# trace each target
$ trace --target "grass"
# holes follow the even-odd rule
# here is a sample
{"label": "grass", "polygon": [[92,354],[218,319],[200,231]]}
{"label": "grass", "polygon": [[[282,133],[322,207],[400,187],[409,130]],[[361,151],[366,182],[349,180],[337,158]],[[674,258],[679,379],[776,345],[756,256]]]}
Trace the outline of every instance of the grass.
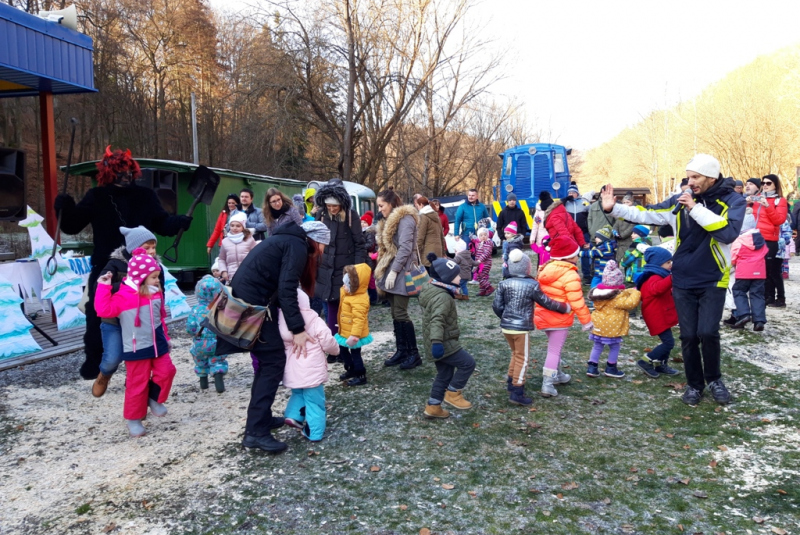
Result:
{"label": "grass", "polygon": [[[324,442],[311,445],[285,429],[277,435],[290,443],[289,451],[276,457],[243,452],[233,443],[221,454],[237,456],[242,474],[228,482],[238,495],[219,500],[220,511],[196,511],[186,533],[224,533],[243,531],[270,533],[417,533],[421,528],[452,533],[723,533],[768,532],[772,528],[798,530],[800,487],[797,483],[798,444],[783,446],[769,430],[783,424],[794,428],[798,410],[798,385],[727,354],[723,356],[723,373],[736,399],[729,407],[719,407],[707,395],[697,408],[686,407],[679,399],[682,389],[665,386],[686,381],[683,375],[653,380],[636,371],[633,359],[658,340],[647,336],[642,323],[633,323],[634,334],[625,340],[619,366],[627,373],[625,379],[587,378],[584,373],[591,342],[576,326],[571,332],[562,355],[573,384],[559,387],[559,397],[547,400],[537,396],[531,409],[509,404],[504,386],[509,352],[491,309],[491,299],[477,298],[458,304],[463,345],[476,357],[478,366],[464,394],[475,406],[439,422],[421,417],[434,372],[431,361],[409,372],[383,367],[378,357],[369,364],[369,386],[348,390],[334,381],[328,385],[329,425]],[[725,455],[734,449],[754,458],[768,457],[773,470],[766,484],[748,487],[748,466]],[[542,332],[531,337],[532,364],[527,393],[537,394],[546,341]],[[388,309],[377,308],[370,315],[372,331],[392,330]],[[741,344],[758,344],[758,336],[746,335]],[[412,303],[412,318],[421,317],[417,302]],[[751,517],[768,518],[758,525]]]}

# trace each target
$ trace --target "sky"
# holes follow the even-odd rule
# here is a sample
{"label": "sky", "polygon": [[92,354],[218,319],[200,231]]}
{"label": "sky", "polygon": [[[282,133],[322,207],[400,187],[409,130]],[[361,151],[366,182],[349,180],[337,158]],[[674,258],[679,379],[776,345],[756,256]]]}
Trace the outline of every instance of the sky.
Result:
{"label": "sky", "polygon": [[[652,111],[692,99],[728,73],[751,62],[757,57],[800,42],[800,0],[762,0],[758,2],[738,0],[483,0],[473,10],[474,23],[484,26],[482,32],[498,50],[506,51],[506,78],[496,85],[492,93],[521,102],[530,121],[543,131],[553,133],[545,142],[554,142],[586,151],[610,140],[626,127],[633,125]],[[231,10],[248,4],[241,0],[210,0],[211,7]]]}

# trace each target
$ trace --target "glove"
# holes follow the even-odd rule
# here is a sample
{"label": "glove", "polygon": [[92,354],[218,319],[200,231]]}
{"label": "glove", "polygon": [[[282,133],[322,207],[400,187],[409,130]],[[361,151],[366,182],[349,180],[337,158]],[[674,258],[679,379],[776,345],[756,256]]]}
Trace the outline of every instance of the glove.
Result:
{"label": "glove", "polygon": [[70,195],[61,193],[57,195],[54,201],[54,211],[59,212],[65,208],[70,208],[74,207],[75,203],[74,199]]}
{"label": "glove", "polygon": [[193,219],[193,217],[184,215],[179,215],[178,218],[180,228],[184,230],[188,230]]}
{"label": "glove", "polygon": [[395,286],[398,273],[394,271],[391,271],[387,276],[385,280],[385,284],[384,285],[386,289],[393,289]]}
{"label": "glove", "polygon": [[444,355],[444,348],[442,343],[433,343],[431,347],[431,352],[434,359],[438,359],[443,357]]}
{"label": "glove", "polygon": [[592,321],[590,321],[590,322],[582,326],[582,330],[585,331],[591,331],[594,327],[594,325]]}
{"label": "glove", "polygon": [[567,309],[564,313],[564,314],[568,314],[571,313],[572,309],[571,305],[569,303],[565,303]]}

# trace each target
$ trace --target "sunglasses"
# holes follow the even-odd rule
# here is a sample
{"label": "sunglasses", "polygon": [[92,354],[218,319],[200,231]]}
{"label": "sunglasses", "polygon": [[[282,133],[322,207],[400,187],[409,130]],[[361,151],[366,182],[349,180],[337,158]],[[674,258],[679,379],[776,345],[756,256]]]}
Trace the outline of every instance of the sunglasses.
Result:
{"label": "sunglasses", "polygon": [[773,185],[773,182],[769,181],[763,181],[762,184],[765,185]]}

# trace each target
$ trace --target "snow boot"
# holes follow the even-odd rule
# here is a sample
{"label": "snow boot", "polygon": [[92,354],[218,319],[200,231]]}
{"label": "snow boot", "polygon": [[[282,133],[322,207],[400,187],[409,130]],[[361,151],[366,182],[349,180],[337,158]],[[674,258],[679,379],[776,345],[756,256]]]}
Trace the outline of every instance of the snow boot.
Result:
{"label": "snow boot", "polygon": [[157,417],[163,417],[167,415],[167,408],[162,404],[152,399],[148,399],[148,406],[152,414]]}
{"label": "snow boot", "polygon": [[542,384],[541,395],[543,397],[554,397],[558,396],[558,392],[554,386],[555,377],[549,376],[544,376]]}
{"label": "snow boot", "polygon": [[470,409],[472,407],[472,403],[466,400],[463,396],[461,390],[453,391],[447,390],[445,393],[444,403],[446,403],[451,406],[457,409],[462,410]]}
{"label": "snow boot", "polygon": [[214,375],[214,381],[216,392],[221,394],[225,391],[224,380],[224,376],[222,373],[218,373]]}
{"label": "snow boot", "polygon": [[402,323],[402,327],[406,344],[407,352],[407,358],[400,364],[400,368],[404,370],[412,369],[423,364],[417,346],[415,331],[413,322],[409,321]]}
{"label": "snow boot", "polygon": [[206,390],[209,388],[209,384],[208,377],[206,376],[201,376],[200,378],[199,376],[199,381],[201,390]]}
{"label": "snow boot", "polygon": [[145,435],[145,429],[142,424],[141,419],[135,419],[133,420],[126,420],[127,426],[131,437],[139,437]]}
{"label": "snow boot", "polygon": [[525,406],[531,405],[533,400],[525,395],[524,385],[516,386],[511,386],[509,401],[513,404]]}
{"label": "snow boot", "polygon": [[100,372],[97,377],[92,387],[92,392],[93,396],[98,398],[103,396],[106,391],[111,377],[110,375],[106,375]]}
{"label": "snow boot", "polygon": [[408,350],[403,327],[403,322],[393,321],[395,339],[396,343],[396,352],[388,359],[384,360],[384,365],[388,367],[399,365],[401,362],[405,361],[408,355]]}
{"label": "snow boot", "polygon": [[553,382],[554,385],[561,384],[568,384],[571,380],[571,375],[562,372],[561,368],[561,364],[559,363],[557,374]]}

